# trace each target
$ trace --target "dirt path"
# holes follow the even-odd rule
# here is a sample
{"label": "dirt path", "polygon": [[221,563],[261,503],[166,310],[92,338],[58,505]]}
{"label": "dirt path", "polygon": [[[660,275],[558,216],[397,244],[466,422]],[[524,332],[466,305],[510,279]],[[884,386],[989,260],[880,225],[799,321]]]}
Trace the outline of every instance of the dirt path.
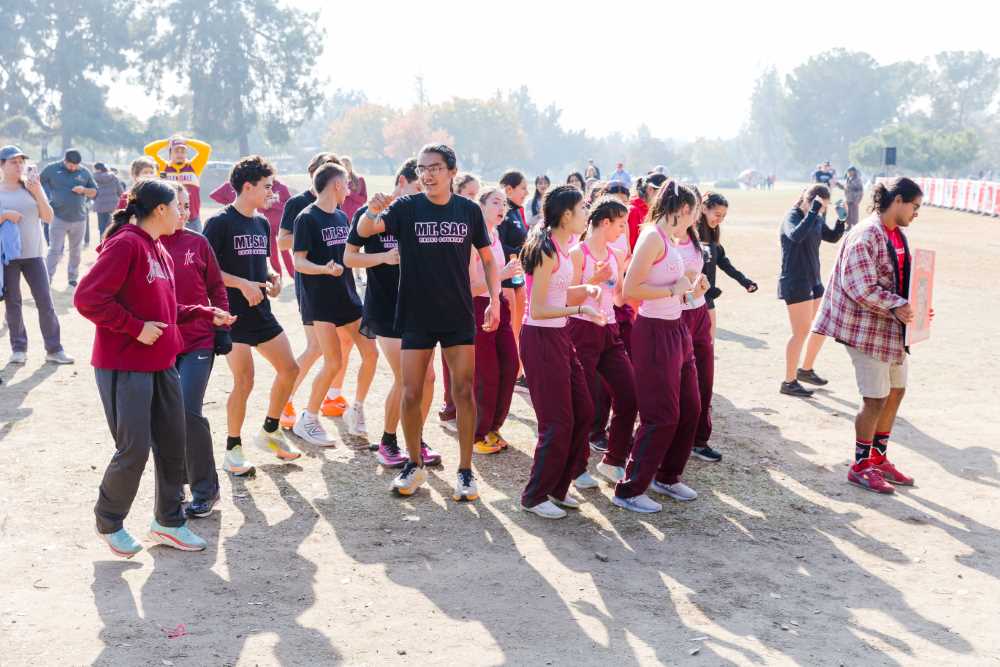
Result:
{"label": "dirt path", "polygon": [[[389,497],[389,477],[364,447],[310,450],[297,466],[262,465],[255,481],[223,481],[222,509],[195,526],[211,543],[202,555],[153,547],[128,562],[114,560],[93,534],[92,501],[112,447],[87,359],[94,329],[72,310],[63,268],[54,280],[66,346],[82,363],[68,369],[42,365],[40,337],[30,308],[31,359],[27,367],[5,366],[0,401],[0,665],[466,664],[801,664],[806,665],[999,664],[996,600],[1000,599],[1000,520],[997,401],[1000,367],[994,345],[998,329],[1000,221],[925,209],[910,233],[911,245],[938,250],[937,318],[933,339],[914,348],[910,389],[894,434],[893,459],[918,479],[918,486],[889,498],[875,497],[844,483],[857,399],[847,353],[828,342],[817,366],[832,382],[810,402],[777,395],[787,325],[783,305],[773,298],[777,259],[776,223],[794,193],[735,194],[723,237],[729,256],[762,287],[752,296],[721,275],[715,441],[726,457],[720,465],[692,462],[685,477],[701,494],[697,501],[647,518],[624,513],[609,504],[610,487],[588,492],[581,513],[551,524],[516,510],[533,449],[534,417],[524,395],[517,395],[505,434],[515,447],[500,456],[476,460],[483,500],[460,506],[448,500],[458,448],[433,415],[425,434],[445,455],[445,469],[431,476],[430,489],[405,502]],[[207,414],[218,436],[224,428],[224,401],[231,382],[223,362],[207,391]],[[367,405],[372,436],[381,432],[381,408],[389,377],[383,363]],[[152,477],[147,473],[128,526],[141,534],[151,510]],[[290,289],[275,308],[298,350],[303,345]],[[261,367],[248,422],[260,420],[270,376]],[[831,267],[833,246],[825,247],[824,262]],[[167,638],[183,623],[186,635]]]}

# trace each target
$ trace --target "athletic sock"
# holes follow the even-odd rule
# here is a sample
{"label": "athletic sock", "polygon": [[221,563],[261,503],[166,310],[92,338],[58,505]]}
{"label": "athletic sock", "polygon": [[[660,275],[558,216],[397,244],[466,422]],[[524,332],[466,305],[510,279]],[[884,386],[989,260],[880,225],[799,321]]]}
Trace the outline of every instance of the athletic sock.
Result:
{"label": "athletic sock", "polygon": [[227,436],[226,449],[231,450],[238,446],[242,445],[240,436]]}
{"label": "athletic sock", "polygon": [[381,442],[385,444],[398,444],[397,435],[394,433],[383,432],[382,439],[381,437]]}
{"label": "athletic sock", "polygon": [[885,461],[888,442],[890,437],[890,432],[876,432],[873,442],[873,449],[871,456],[874,463],[881,463]]}
{"label": "athletic sock", "polygon": [[856,465],[865,461],[871,456],[872,441],[859,439],[856,439],[855,460]]}
{"label": "athletic sock", "polygon": [[263,428],[265,432],[269,433],[273,433],[278,430],[279,424],[279,420],[275,418],[265,417]]}
{"label": "athletic sock", "polygon": [[341,388],[335,388],[331,387],[328,391],[326,397],[327,400],[333,400],[341,396]]}

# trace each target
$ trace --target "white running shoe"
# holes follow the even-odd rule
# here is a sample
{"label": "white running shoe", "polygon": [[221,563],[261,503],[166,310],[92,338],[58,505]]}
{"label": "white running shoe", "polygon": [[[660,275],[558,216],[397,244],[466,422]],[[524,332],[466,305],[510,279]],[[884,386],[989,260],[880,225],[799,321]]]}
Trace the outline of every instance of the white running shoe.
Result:
{"label": "white running shoe", "polygon": [[419,466],[407,460],[401,471],[393,480],[392,489],[396,494],[403,496],[409,496],[414,494],[427,479],[427,473],[424,467]]}
{"label": "white running shoe", "polygon": [[475,501],[479,496],[475,478],[470,470],[459,470],[457,474],[457,480],[455,489],[453,495],[453,500],[458,501]]}
{"label": "white running shoe", "polygon": [[599,485],[598,481],[591,476],[586,470],[581,475],[574,480],[574,486],[579,490],[584,490],[597,488]]}
{"label": "white running shoe", "polygon": [[596,469],[599,474],[612,483],[617,483],[624,479],[625,473],[624,467],[614,466],[601,462],[597,464]]}
{"label": "white running shoe", "polygon": [[58,350],[60,351],[46,354],[46,362],[61,365],[69,365],[75,363],[75,359],[71,357],[63,350]]}
{"label": "white running shoe", "polygon": [[697,492],[680,481],[673,484],[663,484],[654,480],[651,484],[649,489],[661,495],[665,495],[679,501],[692,501],[697,498]]}
{"label": "white running shoe", "polygon": [[532,507],[527,507],[522,504],[522,510],[528,512],[533,513],[545,519],[558,519],[566,517],[567,513],[550,501],[546,500]]}
{"label": "white running shoe", "polygon": [[250,476],[254,475],[255,469],[252,463],[244,457],[242,446],[236,446],[235,448],[226,451],[223,466],[223,470],[237,477]]}
{"label": "white running shoe", "polygon": [[344,419],[347,424],[349,434],[359,437],[368,438],[367,427],[365,421],[363,405],[356,401],[347,410],[344,415]]}
{"label": "white running shoe", "polygon": [[661,504],[651,499],[646,494],[642,494],[629,498],[621,498],[617,496],[612,496],[612,503],[616,506],[638,513],[654,513],[659,512],[663,509]]}
{"label": "white running shoe", "polygon": [[301,412],[296,420],[292,430],[294,434],[310,444],[320,447],[334,447],[336,443],[327,433],[317,417],[305,411]]}
{"label": "white running shoe", "polygon": [[255,446],[262,450],[272,454],[282,461],[290,461],[298,459],[301,455],[300,451],[292,445],[288,443],[280,429],[276,429],[274,432],[270,433],[261,428],[255,436],[254,441]]}
{"label": "white running shoe", "polygon": [[553,496],[548,496],[549,500],[556,505],[563,508],[572,509],[579,509],[581,503],[567,494],[566,499],[559,499]]}
{"label": "white running shoe", "polygon": [[18,365],[25,365],[27,362],[27,355],[25,351],[13,351],[9,359],[9,364]]}

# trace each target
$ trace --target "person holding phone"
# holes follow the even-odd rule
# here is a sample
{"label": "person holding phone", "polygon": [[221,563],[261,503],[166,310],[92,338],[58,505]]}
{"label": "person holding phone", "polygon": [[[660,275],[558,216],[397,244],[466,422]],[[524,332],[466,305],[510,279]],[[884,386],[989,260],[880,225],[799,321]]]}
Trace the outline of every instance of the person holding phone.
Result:
{"label": "person holding phone", "polygon": [[[802,386],[800,381],[822,387],[827,381],[814,372],[813,366],[825,339],[819,334],[809,334],[809,328],[819,307],[824,291],[820,266],[819,248],[823,241],[837,243],[845,232],[844,219],[839,217],[833,229],[826,224],[826,213],[831,197],[830,188],[824,184],[815,184],[804,191],[781,225],[780,238],[782,256],[777,297],[785,301],[792,331],[786,346],[786,372],[779,393],[807,399],[814,393]],[[798,366],[804,344],[806,348],[802,366]]]}
{"label": "person holding phone", "polygon": [[[848,471],[848,483],[881,494],[893,494],[895,485],[912,486],[915,480],[900,471],[887,457],[888,440],[907,385],[909,351],[905,344],[905,329],[915,318],[913,306],[908,302],[911,265],[909,246],[904,232],[917,217],[924,193],[912,179],[898,177],[886,183],[877,183],[872,194],[872,216],[852,231],[841,248],[827,291],[812,329],[814,333],[831,337],[845,345],[853,365],[863,404],[855,419],[855,461]],[[933,318],[933,309],[927,314]]]}
{"label": "person holding phone", "polygon": [[20,240],[21,251],[18,257],[10,260],[3,266],[3,292],[5,303],[5,314],[12,350],[9,363],[20,365],[27,363],[28,336],[23,319],[21,288],[21,277],[25,279],[34,301],[46,352],[46,361],[59,364],[71,364],[75,361],[62,348],[60,324],[52,300],[47,269],[43,258],[44,248],[42,222],[48,224],[53,219],[54,213],[42,187],[37,169],[27,162],[28,157],[15,145],[0,147],[0,218],[16,225]]}

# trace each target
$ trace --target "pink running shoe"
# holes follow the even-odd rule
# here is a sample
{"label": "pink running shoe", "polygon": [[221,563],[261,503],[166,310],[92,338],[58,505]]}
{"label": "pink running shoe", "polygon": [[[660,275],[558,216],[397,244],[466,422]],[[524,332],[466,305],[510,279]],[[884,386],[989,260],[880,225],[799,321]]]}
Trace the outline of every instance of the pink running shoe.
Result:
{"label": "pink running shoe", "polygon": [[855,470],[856,466],[850,466],[848,474],[848,482],[855,485],[870,491],[882,494],[891,494],[895,491],[893,487],[885,481],[882,473],[879,469],[869,462],[865,462],[865,467],[859,470]]}
{"label": "pink running shoe", "polygon": [[914,485],[914,479],[906,475],[900,471],[887,459],[883,459],[882,463],[876,463],[872,465],[880,471],[886,481],[895,485],[910,486]]}
{"label": "pink running shoe", "polygon": [[426,466],[436,466],[441,465],[442,461],[441,455],[430,447],[427,443],[421,441],[421,458]]}
{"label": "pink running shoe", "polygon": [[387,468],[399,468],[403,466],[408,459],[402,454],[398,445],[396,442],[387,443],[383,440],[380,444],[376,454],[377,461],[383,466]]}

